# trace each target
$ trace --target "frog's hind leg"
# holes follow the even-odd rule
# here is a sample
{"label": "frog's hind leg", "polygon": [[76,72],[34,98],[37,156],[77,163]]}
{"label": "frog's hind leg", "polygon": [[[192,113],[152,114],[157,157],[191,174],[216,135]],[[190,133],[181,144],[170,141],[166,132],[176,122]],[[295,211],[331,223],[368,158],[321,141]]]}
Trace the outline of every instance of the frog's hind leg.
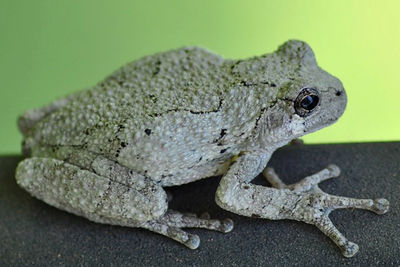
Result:
{"label": "frog's hind leg", "polygon": [[232,231],[233,223],[230,219],[222,220],[210,219],[208,213],[198,217],[193,214],[186,214],[171,210],[167,211],[168,205],[167,196],[163,188],[155,183],[151,179],[129,170],[108,159],[97,158],[92,161],[90,171],[60,160],[49,158],[40,158],[34,157],[23,160],[18,166],[16,172],[16,180],[18,184],[37,198],[42,200],[50,205],[86,218],[94,222],[132,227],[140,227],[169,237],[193,249],[198,248],[199,242],[199,236],[185,232],[180,228],[202,228],[224,232]]}
{"label": "frog's hind leg", "polygon": [[389,202],[385,199],[358,199],[331,195],[323,192],[318,186],[319,183],[325,180],[339,176],[341,170],[335,165],[329,165],[328,167],[313,175],[307,177],[297,183],[290,185],[283,183],[272,168],[266,168],[263,172],[264,177],[270,182],[272,186],[281,189],[289,189],[294,192],[302,193],[306,193],[310,192],[319,194],[318,199],[309,199],[311,205],[315,207],[319,211],[311,217],[306,219],[302,218],[301,220],[314,225],[322,232],[330,238],[341,250],[344,256],[351,257],[356,254],[359,248],[358,245],[348,240],[334,225],[328,216],[333,209],[349,208],[353,208],[369,210],[379,214],[383,214],[387,212],[389,207]]}
{"label": "frog's hind leg", "polygon": [[[35,157],[26,159],[19,163],[16,172],[16,182],[32,195],[55,207],[84,217],[94,222],[134,227],[138,227],[145,222],[162,216],[168,210],[167,199],[164,189],[148,178],[140,175],[133,177],[121,166],[109,166],[106,160],[94,160],[90,171],[60,160],[49,158],[40,158]],[[102,167],[120,178],[101,175]],[[134,182],[128,183],[130,178],[134,178]]]}

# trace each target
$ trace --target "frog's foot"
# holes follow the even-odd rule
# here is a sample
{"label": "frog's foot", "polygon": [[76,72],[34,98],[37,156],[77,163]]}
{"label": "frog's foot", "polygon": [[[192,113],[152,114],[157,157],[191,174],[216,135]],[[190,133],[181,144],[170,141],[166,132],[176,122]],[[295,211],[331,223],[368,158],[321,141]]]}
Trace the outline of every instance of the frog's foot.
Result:
{"label": "frog's foot", "polygon": [[297,183],[290,185],[285,185],[271,168],[266,168],[263,172],[263,174],[273,187],[280,189],[288,189],[298,194],[299,198],[295,205],[287,216],[287,218],[305,222],[316,226],[326,235],[332,239],[339,247],[345,257],[352,257],[358,252],[358,245],[348,240],[341,234],[328,217],[331,211],[335,209],[348,208],[366,209],[374,212],[378,214],[383,214],[387,212],[389,208],[389,202],[382,198],[373,200],[371,199],[359,199],[336,196],[325,193],[318,187],[318,183],[327,179],[339,176],[340,172],[339,168],[335,165],[331,165],[317,173],[307,177]]}
{"label": "frog's foot", "polygon": [[220,220],[214,219],[210,219],[209,213],[205,213],[198,217],[195,214],[189,213],[184,214],[173,210],[168,210],[162,217],[157,219],[146,222],[140,226],[154,232],[164,235],[173,239],[179,242],[192,249],[196,249],[200,243],[200,239],[198,235],[187,233],[180,228],[202,228],[206,229],[219,231],[225,233],[230,232],[233,228],[233,221],[230,219]]}

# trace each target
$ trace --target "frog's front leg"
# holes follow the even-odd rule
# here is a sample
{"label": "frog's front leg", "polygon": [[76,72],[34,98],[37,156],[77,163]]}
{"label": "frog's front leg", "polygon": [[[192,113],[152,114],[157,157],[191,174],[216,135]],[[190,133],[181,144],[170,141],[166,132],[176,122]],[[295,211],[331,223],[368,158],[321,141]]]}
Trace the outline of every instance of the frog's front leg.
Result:
{"label": "frog's front leg", "polygon": [[200,217],[190,214],[183,214],[176,211],[167,210],[168,206],[167,196],[163,188],[155,183],[150,179],[121,166],[114,162],[104,158],[97,158],[93,160],[90,171],[60,160],[49,158],[27,158],[18,165],[16,173],[16,179],[18,184],[34,196],[57,208],[85,217],[94,222],[132,227],[141,227],[169,237],[193,249],[198,248],[200,238],[196,235],[187,233],[181,229],[186,227],[203,228],[225,232],[229,232],[233,227],[233,222],[228,219],[222,221],[209,218],[207,214]]}
{"label": "frog's front leg", "polygon": [[[353,256],[358,250],[358,246],[345,238],[336,228],[328,217],[330,212],[335,209],[344,208],[357,208],[371,210],[378,214],[382,214],[388,211],[389,204],[386,199],[357,199],[335,196],[324,193],[318,186],[319,182],[339,175],[340,171],[338,167],[333,165],[292,185],[287,185],[282,182],[272,169],[268,168],[263,171],[264,175],[274,188],[265,187],[249,184],[250,180],[256,176],[260,172],[261,164],[266,164],[267,156],[261,152],[245,154],[238,158],[237,162],[230,168],[228,172],[223,178],[217,192],[216,199],[218,204],[222,207],[236,213],[247,216],[253,216],[271,219],[289,219],[301,221],[317,226],[321,231],[332,239],[341,249],[344,256],[349,257]],[[253,169],[257,171],[250,171]]]}

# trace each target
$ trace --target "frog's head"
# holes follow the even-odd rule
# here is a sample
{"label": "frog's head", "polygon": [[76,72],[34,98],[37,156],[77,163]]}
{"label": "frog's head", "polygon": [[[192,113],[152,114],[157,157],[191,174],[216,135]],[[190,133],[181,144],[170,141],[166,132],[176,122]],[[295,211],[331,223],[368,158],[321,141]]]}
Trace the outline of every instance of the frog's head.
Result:
{"label": "frog's head", "polygon": [[333,123],[341,116],[345,109],[347,98],[342,84],[340,80],[321,69],[317,64],[312,50],[306,43],[299,41],[288,41],[280,47],[275,53],[271,54],[274,61],[279,63],[281,71],[280,75],[275,98],[266,112],[266,124],[267,135],[271,138],[270,142],[288,141],[327,126]]}

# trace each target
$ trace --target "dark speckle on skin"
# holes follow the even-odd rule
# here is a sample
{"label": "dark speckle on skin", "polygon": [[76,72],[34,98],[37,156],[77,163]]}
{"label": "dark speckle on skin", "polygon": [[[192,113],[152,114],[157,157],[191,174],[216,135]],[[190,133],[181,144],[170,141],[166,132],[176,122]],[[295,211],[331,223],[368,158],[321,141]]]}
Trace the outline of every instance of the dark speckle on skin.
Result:
{"label": "dark speckle on skin", "polygon": [[267,81],[263,81],[260,83],[265,84],[266,84],[272,87],[276,87],[277,85],[275,83]]}
{"label": "dark speckle on skin", "polygon": [[155,65],[156,65],[154,70],[153,72],[153,76],[157,75],[160,71],[161,70],[160,65],[161,65],[161,61],[159,60],[157,60]]}
{"label": "dark speckle on skin", "polygon": [[241,83],[243,86],[248,87],[258,85],[256,83],[252,83],[245,80],[242,80]]}
{"label": "dark speckle on skin", "polygon": [[221,129],[220,135],[219,139],[220,139],[226,134],[227,130],[228,129]]}
{"label": "dark speckle on skin", "polygon": [[157,98],[154,94],[150,94],[149,97],[153,103],[156,103],[157,102]]}
{"label": "dark speckle on skin", "polygon": [[145,129],[145,133],[149,136],[151,133],[151,129]]}

